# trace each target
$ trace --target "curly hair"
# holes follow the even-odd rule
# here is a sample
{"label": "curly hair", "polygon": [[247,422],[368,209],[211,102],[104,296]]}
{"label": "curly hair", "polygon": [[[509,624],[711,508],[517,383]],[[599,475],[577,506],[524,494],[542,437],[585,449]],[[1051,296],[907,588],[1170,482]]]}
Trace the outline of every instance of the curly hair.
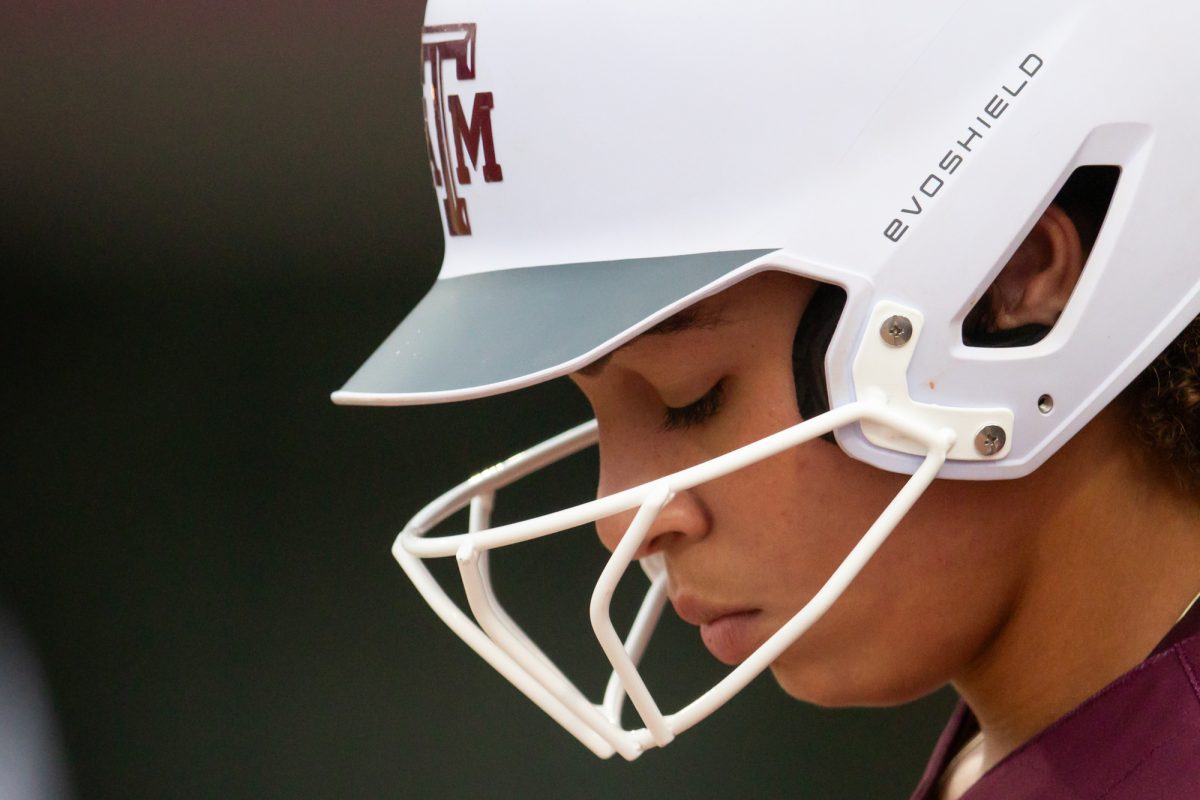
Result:
{"label": "curly hair", "polygon": [[1122,396],[1132,417],[1138,439],[1149,448],[1151,457],[1171,472],[1185,490],[1200,491],[1200,317],[1198,317],[1127,387]]}

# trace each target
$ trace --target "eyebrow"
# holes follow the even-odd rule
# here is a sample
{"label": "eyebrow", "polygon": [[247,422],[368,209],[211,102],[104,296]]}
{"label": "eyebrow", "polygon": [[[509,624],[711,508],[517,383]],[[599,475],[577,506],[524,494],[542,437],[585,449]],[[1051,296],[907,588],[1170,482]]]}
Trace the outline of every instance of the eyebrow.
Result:
{"label": "eyebrow", "polygon": [[667,336],[693,330],[711,330],[726,324],[727,320],[715,311],[696,306],[692,306],[681,311],[662,321],[577,371],[584,376],[593,377],[601,373],[615,354],[645,337],[654,336]]}

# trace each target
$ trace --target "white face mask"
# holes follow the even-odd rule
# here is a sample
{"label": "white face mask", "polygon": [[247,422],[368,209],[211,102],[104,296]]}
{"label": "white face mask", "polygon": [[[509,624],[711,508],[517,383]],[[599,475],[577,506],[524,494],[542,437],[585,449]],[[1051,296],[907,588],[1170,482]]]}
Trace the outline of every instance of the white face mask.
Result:
{"label": "white face mask", "polygon": [[[648,748],[665,745],[720,707],[770,665],[834,604],[936,477],[957,437],[950,428],[931,426],[889,406],[884,396],[875,393],[869,399],[840,407],[705,462],[609,496],[532,519],[489,529],[496,491],[596,442],[596,422],[588,422],[479,474],[434,501],[414,517],[396,539],[392,553],[431,607],[469,646],[593,752],[604,759],[615,752],[632,761]],[[608,608],[616,588],[657,516],[675,494],[729,474],[842,427],[857,423],[874,424],[924,451],[924,461],[813,598],[763,644],[715,686],[675,713],[663,715],[636,669],[666,603],[666,571],[658,555],[639,561],[651,584],[624,643],[614,628]],[[546,657],[497,602],[490,580],[488,556],[491,550],[585,525],[636,508],[637,512],[605,567],[591,596],[590,615],[593,631],[613,670],[601,703],[594,704]],[[422,562],[424,558],[456,557],[474,623],[447,595]],[[458,511],[470,507],[469,533],[425,539],[425,533]],[[620,725],[622,706],[627,696],[646,727],[628,731]]]}

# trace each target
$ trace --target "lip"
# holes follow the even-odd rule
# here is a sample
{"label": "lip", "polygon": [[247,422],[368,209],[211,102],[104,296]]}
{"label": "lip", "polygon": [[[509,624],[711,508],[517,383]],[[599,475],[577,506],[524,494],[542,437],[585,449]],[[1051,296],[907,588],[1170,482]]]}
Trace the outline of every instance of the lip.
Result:
{"label": "lip", "polygon": [[672,604],[678,616],[686,622],[699,626],[702,641],[711,654],[721,662],[731,666],[741,663],[761,644],[757,623],[762,609],[710,605],[691,597],[684,596],[672,599]]}

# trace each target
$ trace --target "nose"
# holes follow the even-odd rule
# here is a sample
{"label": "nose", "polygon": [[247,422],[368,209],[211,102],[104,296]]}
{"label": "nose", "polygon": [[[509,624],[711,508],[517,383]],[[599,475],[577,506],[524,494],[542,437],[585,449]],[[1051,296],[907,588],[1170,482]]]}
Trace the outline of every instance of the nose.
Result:
{"label": "nose", "polygon": [[[708,509],[693,490],[685,490],[676,494],[653,520],[634,558],[639,559],[672,547],[701,539],[708,531],[711,523]],[[613,551],[627,531],[639,509],[635,508],[597,521],[596,526],[599,537],[608,551]]]}
{"label": "nose", "polygon": [[[597,408],[599,466],[597,497],[604,497],[660,479],[694,463],[697,454],[682,453],[678,443],[659,439],[657,428],[650,429],[622,415],[602,414],[605,408]],[[703,486],[678,491],[652,520],[633,558],[639,559],[675,546],[703,538],[709,532],[712,523],[710,507],[703,501]],[[635,508],[595,521],[600,542],[610,551],[614,551],[640,509]]]}

